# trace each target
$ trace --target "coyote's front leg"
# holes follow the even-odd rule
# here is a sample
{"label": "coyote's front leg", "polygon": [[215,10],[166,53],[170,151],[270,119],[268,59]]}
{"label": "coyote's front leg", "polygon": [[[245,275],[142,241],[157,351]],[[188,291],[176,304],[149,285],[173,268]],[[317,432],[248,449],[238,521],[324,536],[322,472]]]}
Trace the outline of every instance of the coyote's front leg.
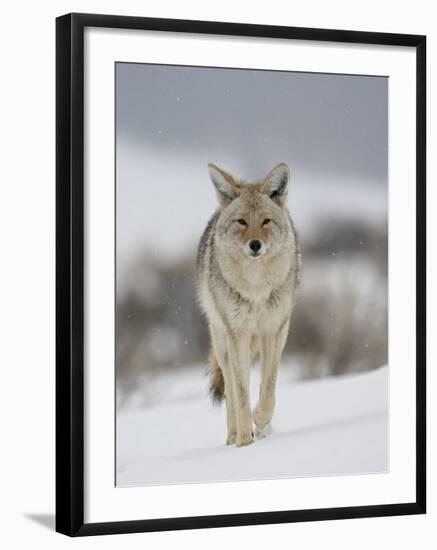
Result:
{"label": "coyote's front leg", "polygon": [[275,394],[278,368],[280,363],[282,353],[287,337],[289,325],[288,319],[279,329],[276,333],[264,335],[261,339],[261,383],[258,403],[254,410],[253,414],[257,435],[262,437],[268,434],[271,430],[271,421],[275,404]]}
{"label": "coyote's front leg", "polygon": [[227,345],[225,332],[221,329],[212,326],[210,327],[211,341],[215,357],[223,374],[224,382],[224,396],[226,405],[227,421],[227,436],[226,445],[232,445],[236,443],[237,435],[237,430],[235,406],[235,396],[233,380],[232,379],[230,366],[227,357]]}
{"label": "coyote's front leg", "polygon": [[227,339],[229,362],[234,389],[237,426],[237,437],[236,442],[237,446],[244,446],[253,443],[252,413],[251,415],[249,384],[250,362],[250,337],[246,334],[239,333],[237,334],[233,333],[228,335]]}

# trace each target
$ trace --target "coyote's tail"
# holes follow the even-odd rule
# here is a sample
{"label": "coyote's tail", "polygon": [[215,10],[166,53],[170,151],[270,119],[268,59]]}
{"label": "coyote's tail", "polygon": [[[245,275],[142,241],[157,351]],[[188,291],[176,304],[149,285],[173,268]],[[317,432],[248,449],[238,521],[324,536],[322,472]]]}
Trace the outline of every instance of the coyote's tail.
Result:
{"label": "coyote's tail", "polygon": [[209,373],[210,379],[209,392],[211,396],[212,400],[215,405],[220,405],[224,397],[224,379],[222,370],[219,365],[213,350],[211,350],[209,357]]}

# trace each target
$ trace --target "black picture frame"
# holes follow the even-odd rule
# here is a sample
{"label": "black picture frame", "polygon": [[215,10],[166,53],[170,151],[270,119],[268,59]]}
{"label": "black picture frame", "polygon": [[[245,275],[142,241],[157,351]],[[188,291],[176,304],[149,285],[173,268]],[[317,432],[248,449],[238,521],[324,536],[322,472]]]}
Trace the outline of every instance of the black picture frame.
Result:
{"label": "black picture frame", "polygon": [[[417,514],[426,512],[426,143],[426,36],[244,24],[73,13],[58,17],[56,23],[56,261],[56,531],[71,536],[78,536],[265,524]],[[385,45],[415,48],[416,54],[416,272],[416,497],[414,502],[319,509],[139,520],[101,523],[84,523],[84,516],[84,31],[85,27],[98,27],[239,36]]]}

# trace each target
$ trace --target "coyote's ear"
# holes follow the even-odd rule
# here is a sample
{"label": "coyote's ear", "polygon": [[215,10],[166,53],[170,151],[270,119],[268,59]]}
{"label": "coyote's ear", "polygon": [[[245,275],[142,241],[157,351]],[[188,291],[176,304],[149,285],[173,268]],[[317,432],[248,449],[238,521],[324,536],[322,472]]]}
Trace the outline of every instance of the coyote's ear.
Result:
{"label": "coyote's ear", "polygon": [[218,200],[221,206],[224,207],[234,200],[239,194],[239,183],[229,174],[215,165],[213,164],[208,164],[209,173],[212,181],[216,189]]}
{"label": "coyote's ear", "polygon": [[281,206],[284,206],[287,196],[290,175],[289,169],[286,163],[280,163],[273,168],[264,179],[262,189],[272,200]]}

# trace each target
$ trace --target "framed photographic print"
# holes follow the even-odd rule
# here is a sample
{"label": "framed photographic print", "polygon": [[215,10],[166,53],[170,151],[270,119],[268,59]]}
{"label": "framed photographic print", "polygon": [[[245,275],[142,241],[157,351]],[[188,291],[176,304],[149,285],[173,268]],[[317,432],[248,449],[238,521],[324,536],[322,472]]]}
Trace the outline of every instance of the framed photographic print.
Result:
{"label": "framed photographic print", "polygon": [[423,36],[70,13],[57,19],[56,65],[57,75],[57,284],[56,529],[73,536],[425,513],[426,506],[425,391],[425,43]]}

